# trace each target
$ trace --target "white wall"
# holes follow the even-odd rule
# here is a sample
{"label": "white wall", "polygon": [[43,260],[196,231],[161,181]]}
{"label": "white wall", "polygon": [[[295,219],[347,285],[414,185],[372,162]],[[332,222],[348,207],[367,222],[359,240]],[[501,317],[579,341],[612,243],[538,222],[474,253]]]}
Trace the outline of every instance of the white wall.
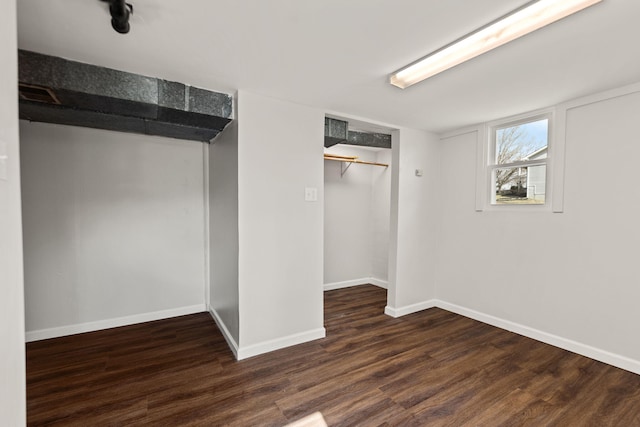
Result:
{"label": "white wall", "polygon": [[389,149],[384,149],[377,152],[375,160],[378,163],[389,164],[388,168],[380,167],[373,167],[372,172],[372,205],[371,209],[372,215],[372,236],[371,275],[374,279],[378,279],[385,283],[388,282],[389,244],[390,216],[391,188],[391,177],[392,151]]}
{"label": "white wall", "polygon": [[[391,188],[391,215],[388,306],[385,311],[393,317],[429,307],[435,295],[435,270],[437,266],[438,245],[436,240],[440,217],[440,141],[435,135],[422,131],[407,129],[401,129],[392,135],[392,144],[393,158]],[[415,176],[416,169],[422,170],[424,176]]]}
{"label": "white wall", "polygon": [[[318,110],[241,91],[238,95],[239,135],[238,139],[239,243],[240,358],[288,345],[324,336],[323,315],[323,154],[324,113]],[[304,201],[305,186],[318,189],[318,200],[313,202]]]}
{"label": "white wall", "polygon": [[237,120],[229,124],[222,133],[218,135],[209,148],[209,196],[210,292],[208,304],[220,326],[225,329],[224,333],[227,338],[231,340],[230,345],[237,353],[239,337],[238,229],[238,124]]}
{"label": "white wall", "polygon": [[20,180],[19,139],[18,135],[17,74],[16,5],[14,0],[4,1],[0,18],[0,80],[0,157],[0,216],[0,287],[2,294],[0,298],[0,341],[2,345],[0,353],[0,419],[3,425],[12,426],[26,425],[24,325],[23,273]]}
{"label": "white wall", "polygon": [[439,300],[506,322],[543,339],[640,373],[640,342],[637,338],[640,319],[637,303],[640,299],[639,275],[637,268],[637,244],[640,240],[640,200],[637,196],[638,169],[635,160],[640,157],[637,118],[640,114],[640,90],[637,85],[634,93],[599,101],[588,100],[584,106],[577,103],[566,112],[566,151],[564,199],[564,213],[536,212],[474,212],[475,153],[477,136],[475,132],[449,138],[442,141],[442,207],[437,296]]}
{"label": "white wall", "polygon": [[92,129],[48,124],[21,122],[26,312],[26,328],[32,340],[204,310],[204,261],[203,147],[202,143]]}
{"label": "white wall", "polygon": [[[325,193],[324,214],[324,282],[326,287],[366,283],[376,278],[376,282],[385,286],[387,279],[389,215],[390,193],[390,168],[369,165],[351,164],[342,177],[341,170],[349,163],[325,160],[324,165],[324,189]],[[384,158],[390,163],[390,150],[373,151],[369,149],[346,145],[335,145],[324,152],[341,155],[355,156],[364,161],[377,162],[379,157]]]}

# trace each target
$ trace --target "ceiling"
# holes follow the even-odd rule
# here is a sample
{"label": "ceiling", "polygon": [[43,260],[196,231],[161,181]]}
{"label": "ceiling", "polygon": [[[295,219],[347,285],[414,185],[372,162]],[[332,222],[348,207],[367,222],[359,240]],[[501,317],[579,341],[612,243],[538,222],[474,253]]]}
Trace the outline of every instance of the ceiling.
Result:
{"label": "ceiling", "polygon": [[20,48],[225,92],[243,90],[320,108],[335,114],[351,115],[395,125],[440,132],[553,105],[573,98],[640,81],[640,59],[637,44],[640,39],[640,0],[608,0],[405,90],[387,84],[388,74],[526,3],[527,0],[229,0],[127,0],[134,5],[130,34],[120,35],[111,28],[107,4],[98,0],[17,0]]}

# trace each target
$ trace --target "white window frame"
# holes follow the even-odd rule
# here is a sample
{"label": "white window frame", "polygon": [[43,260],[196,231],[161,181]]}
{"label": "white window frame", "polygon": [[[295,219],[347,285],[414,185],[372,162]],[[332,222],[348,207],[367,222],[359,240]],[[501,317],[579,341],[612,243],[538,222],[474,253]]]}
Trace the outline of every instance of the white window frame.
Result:
{"label": "white window frame", "polygon": [[[553,203],[553,171],[554,151],[556,147],[555,129],[556,123],[555,111],[552,107],[490,122],[481,126],[478,141],[476,204],[476,211],[517,211],[540,212],[551,212]],[[539,120],[548,119],[547,150],[547,159],[518,161],[504,164],[496,164],[495,154],[496,144],[495,138],[497,130],[526,123],[538,121]],[[545,172],[545,204],[495,204],[495,187],[493,174],[496,169],[542,165],[546,165]]]}

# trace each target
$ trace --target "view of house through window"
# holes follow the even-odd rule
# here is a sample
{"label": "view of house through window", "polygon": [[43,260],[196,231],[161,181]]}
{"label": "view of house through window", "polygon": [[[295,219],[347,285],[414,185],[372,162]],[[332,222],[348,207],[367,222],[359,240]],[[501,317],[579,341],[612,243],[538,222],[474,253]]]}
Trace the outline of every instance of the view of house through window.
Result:
{"label": "view of house through window", "polygon": [[493,128],[492,141],[493,164],[490,164],[491,180],[493,187],[491,194],[491,202],[498,205],[507,204],[544,204],[546,193],[546,180],[549,118],[545,117],[530,121]]}

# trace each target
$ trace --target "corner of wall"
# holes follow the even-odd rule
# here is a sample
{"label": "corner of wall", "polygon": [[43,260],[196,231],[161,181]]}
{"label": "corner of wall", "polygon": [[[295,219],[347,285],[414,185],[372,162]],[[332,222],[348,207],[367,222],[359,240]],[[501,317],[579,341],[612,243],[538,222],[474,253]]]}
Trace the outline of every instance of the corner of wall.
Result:
{"label": "corner of wall", "polygon": [[289,345],[316,337],[323,324],[322,299],[323,269],[323,193],[319,190],[315,201],[305,200],[305,188],[323,189],[323,155],[324,114],[322,110],[248,92],[239,92],[238,120],[238,231],[239,347],[239,358],[283,345]]}
{"label": "corner of wall", "polygon": [[235,358],[239,361],[239,349],[238,345],[229,330],[220,316],[215,309],[208,305],[208,311],[220,331],[225,339]]}
{"label": "corner of wall", "polygon": [[389,294],[388,301],[390,307],[405,307],[435,298],[435,270],[437,266],[437,246],[438,220],[440,216],[440,204],[438,203],[440,191],[440,142],[437,135],[412,129],[400,129],[396,135],[392,135],[393,165],[392,186],[389,270]]}
{"label": "corner of wall", "polygon": [[26,424],[25,361],[25,340],[23,253],[21,205],[20,148],[18,126],[17,60],[16,1],[10,0],[3,3],[0,18],[0,61],[2,69],[2,78],[0,83],[0,237],[0,278],[2,293],[0,300],[0,341],[2,345],[0,356],[0,418],[3,425],[19,426]]}

